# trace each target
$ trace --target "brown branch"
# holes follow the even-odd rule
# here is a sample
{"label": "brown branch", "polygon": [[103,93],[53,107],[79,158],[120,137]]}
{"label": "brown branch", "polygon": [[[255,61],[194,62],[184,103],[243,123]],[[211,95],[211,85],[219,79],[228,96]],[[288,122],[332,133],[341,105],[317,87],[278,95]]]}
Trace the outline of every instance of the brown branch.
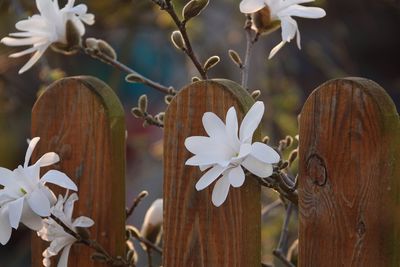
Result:
{"label": "brown branch", "polygon": [[205,69],[203,67],[193,49],[189,38],[187,33],[186,26],[186,21],[182,20],[180,20],[177,14],[171,1],[167,0],[164,2],[156,0],[152,0],[154,3],[158,5],[161,9],[166,11],[170,16],[178,28],[178,29],[182,35],[183,39],[185,43],[185,47],[183,50],[186,54],[189,57],[203,79],[207,79],[207,73]]}
{"label": "brown branch", "polygon": [[99,60],[108,64],[120,70],[129,74],[133,74],[140,78],[141,83],[142,83],[157,90],[162,93],[166,94],[170,94],[175,91],[173,87],[167,87],[149,79],[138,73],[124,64],[118,61],[99,51],[95,51],[93,54],[93,51],[89,51],[88,49],[82,48],[81,51],[95,59],[99,59]]}

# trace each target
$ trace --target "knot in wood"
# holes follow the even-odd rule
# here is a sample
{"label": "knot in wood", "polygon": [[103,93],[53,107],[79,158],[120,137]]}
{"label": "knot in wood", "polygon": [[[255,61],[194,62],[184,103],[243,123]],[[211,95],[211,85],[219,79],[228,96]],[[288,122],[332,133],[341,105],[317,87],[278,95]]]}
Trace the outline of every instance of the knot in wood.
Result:
{"label": "knot in wood", "polygon": [[313,154],[308,157],[307,162],[307,174],[312,180],[313,178],[313,183],[319,186],[323,186],[326,184],[327,180],[327,171],[325,163],[323,159],[323,158],[316,154]]}

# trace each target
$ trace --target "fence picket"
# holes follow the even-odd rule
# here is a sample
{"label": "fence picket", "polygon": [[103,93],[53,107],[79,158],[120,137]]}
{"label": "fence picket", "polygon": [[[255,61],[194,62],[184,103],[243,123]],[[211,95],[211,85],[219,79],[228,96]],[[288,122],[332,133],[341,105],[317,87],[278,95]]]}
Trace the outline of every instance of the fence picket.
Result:
{"label": "fence picket", "polygon": [[[240,120],[254,102],[248,93],[238,85],[230,81],[222,80],[214,80],[197,82],[183,89],[174,99],[167,110],[165,120],[164,147],[164,244],[163,267],[185,267],[192,266],[199,267],[204,266],[233,267],[237,266],[246,267],[260,266],[260,188],[256,181],[247,179],[245,185],[239,189],[231,188],[226,202],[219,208],[214,207],[211,202],[212,187],[199,192],[195,191],[195,184],[202,175],[197,167],[184,166],[185,162],[191,155],[184,146],[184,141],[188,136],[201,135],[206,136],[202,123],[202,117],[205,112],[212,111],[225,121],[226,113],[230,106],[235,106]],[[254,139],[260,139],[260,132],[258,132]]]}
{"label": "fence picket", "polygon": [[360,78],[349,78],[330,81],[322,85],[313,92],[305,104],[301,113],[300,126],[300,160],[299,201],[300,219],[299,242],[299,267],[371,266],[399,266],[400,260],[400,138],[400,126],[398,113],[391,99],[381,87],[372,81]]}
{"label": "fence picket", "polygon": [[[97,239],[113,256],[124,255],[125,219],[125,126],[123,109],[117,97],[109,87],[96,78],[82,76],[63,79],[51,85],[37,101],[33,108],[32,115],[32,136],[40,136],[41,140],[33,156],[34,162],[41,155],[50,151],[56,152],[60,155],[61,161],[57,167],[72,178],[78,186],[79,190],[78,194],[80,199],[75,205],[74,218],[82,215],[90,217],[95,221],[95,225],[90,229],[92,239]],[[102,266],[107,266],[91,260],[90,255],[94,252],[81,244],[81,246],[74,246],[70,253],[69,266],[83,266],[87,267]],[[42,266],[42,252],[49,245],[37,238],[34,233],[32,240],[32,266]],[[54,188],[55,193],[62,193]],[[51,266],[56,266],[54,259]]]}

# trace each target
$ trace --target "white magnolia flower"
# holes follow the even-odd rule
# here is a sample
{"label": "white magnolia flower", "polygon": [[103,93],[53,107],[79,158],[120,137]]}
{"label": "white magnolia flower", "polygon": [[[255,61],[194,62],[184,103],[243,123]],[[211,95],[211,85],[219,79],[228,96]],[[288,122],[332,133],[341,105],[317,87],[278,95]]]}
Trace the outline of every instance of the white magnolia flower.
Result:
{"label": "white magnolia flower", "polygon": [[163,201],[162,199],[159,199],[155,200],[147,211],[145,215],[141,230],[141,235],[150,241],[154,243],[156,242],[159,236],[159,235],[163,221]]}
{"label": "white magnolia flower", "polygon": [[51,183],[67,189],[77,191],[77,187],[73,181],[65,174],[56,170],[50,170],[40,178],[40,168],[51,165],[59,161],[59,157],[55,152],[50,152],[43,155],[35,164],[28,166],[33,151],[40,138],[36,137],[30,141],[25,157],[24,165],[19,167],[13,171],[0,167],[0,183],[4,188],[0,190],[0,243],[4,245],[10,240],[11,228],[17,229],[20,222],[33,230],[39,230],[42,226],[42,217],[46,217],[50,215],[51,206],[57,201],[52,191],[44,184]]}
{"label": "white magnolia flower", "polygon": [[10,37],[6,37],[1,40],[2,43],[9,46],[33,46],[18,53],[11,54],[10,57],[19,57],[27,54],[34,53],[34,54],[26,64],[20,69],[19,74],[23,73],[34,65],[43,54],[48,47],[52,44],[57,43],[67,44],[67,33],[66,29],[67,21],[71,21],[78,34],[83,37],[85,30],[84,23],[91,25],[94,23],[94,15],[86,13],[87,11],[87,5],[81,4],[74,6],[75,0],[69,0],[63,9],[59,8],[58,0],[36,0],[36,5],[40,13],[21,21],[17,22],[15,27],[22,32],[11,33]]}
{"label": "white magnolia flower", "polygon": [[[51,218],[45,218],[43,221],[43,228],[38,231],[37,233],[40,238],[46,241],[51,242],[49,247],[43,252],[43,265],[47,267],[51,264],[50,257],[57,255],[62,250],[57,267],[68,267],[68,258],[71,246],[78,240],[75,237],[65,232],[64,228]],[[67,199],[67,196],[64,198],[60,195],[56,204],[52,209],[52,214],[59,219],[70,229],[76,232],[76,227],[84,228],[91,227],[94,223],[92,219],[82,216],[74,220],[72,218],[74,202],[78,200],[77,194],[73,193]]]}
{"label": "white magnolia flower", "polygon": [[245,174],[242,168],[243,167],[257,176],[264,178],[270,176],[273,172],[273,168],[272,164],[279,162],[280,156],[275,150],[263,143],[258,142],[252,143],[252,137],[260,122],[264,113],[264,103],[258,100],[251,108],[244,118],[240,127],[238,137],[238,121],[235,108],[231,107],[228,111],[226,117],[226,124],[215,114],[211,112],[206,112],[203,116],[202,120],[205,130],[210,137],[200,136],[196,136],[188,137],[185,141],[185,145],[188,150],[195,155],[186,161],[186,165],[195,166],[199,166],[202,171],[209,169],[199,180],[196,184],[196,188],[198,191],[202,190],[218,179],[214,187],[212,194],[212,201],[215,206],[219,206],[225,201],[229,191],[230,186],[239,187],[243,185],[245,178]]}
{"label": "white magnolia flower", "polygon": [[270,17],[271,22],[280,21],[282,29],[282,41],[270,51],[269,59],[271,58],[283,47],[286,42],[290,42],[296,35],[296,39],[298,48],[301,49],[300,40],[300,34],[297,23],[292,17],[293,16],[316,19],[324,17],[326,13],[322,8],[302,6],[298,4],[312,2],[315,0],[243,0],[240,4],[240,11],[243,13],[248,14],[257,12],[265,8],[270,12],[266,12]]}

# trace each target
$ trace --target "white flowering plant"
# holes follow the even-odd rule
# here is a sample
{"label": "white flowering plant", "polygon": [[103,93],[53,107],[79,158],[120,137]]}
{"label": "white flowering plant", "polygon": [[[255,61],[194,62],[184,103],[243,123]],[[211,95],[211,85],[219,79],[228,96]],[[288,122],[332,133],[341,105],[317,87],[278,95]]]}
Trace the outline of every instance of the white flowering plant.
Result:
{"label": "white flowering plant", "polygon": [[[242,90],[252,97],[254,102],[242,120],[238,120],[237,110],[233,106],[226,110],[225,118],[221,118],[211,111],[204,113],[202,119],[203,126],[207,136],[188,136],[184,141],[184,146],[191,155],[184,163],[188,168],[198,167],[203,174],[199,177],[191,177],[196,179],[195,190],[201,191],[213,185],[211,203],[206,203],[218,207],[223,206],[229,195],[232,186],[236,191],[250,179],[254,179],[267,188],[272,188],[280,194],[280,203],[284,203],[286,208],[286,225],[293,208],[297,206],[297,180],[289,169],[298,156],[297,148],[290,149],[295,141],[290,135],[281,140],[277,146],[271,145],[267,136],[260,140],[253,138],[254,133],[259,129],[265,112],[265,103],[258,100],[262,91],[249,91],[249,79],[252,47],[259,39],[281,29],[281,42],[269,52],[268,59],[272,59],[285,45],[295,38],[298,48],[301,48],[300,31],[297,22],[293,17],[317,19],[323,18],[326,14],[322,8],[304,5],[314,0],[242,0],[237,2],[236,11],[243,13],[245,23],[246,51],[243,58],[233,49],[229,50],[230,59],[240,68]],[[137,240],[148,254],[148,265],[152,266],[151,250],[162,254],[162,249],[158,246],[162,238],[163,208],[163,199],[156,200],[147,211],[141,229],[127,224],[126,255],[111,256],[100,244],[90,238],[89,228],[97,222],[86,216],[74,217],[74,205],[78,198],[79,190],[73,180],[60,170],[50,169],[41,176],[40,170],[44,167],[50,168],[63,159],[55,152],[48,152],[31,165],[30,160],[34,149],[38,144],[40,137],[34,137],[29,143],[25,158],[24,164],[13,170],[0,167],[0,242],[3,246],[9,242],[13,228],[18,229],[20,222],[35,232],[43,240],[49,242],[49,246],[43,251],[43,266],[51,266],[53,257],[59,255],[57,267],[68,267],[68,257],[72,246],[78,244],[85,245],[95,250],[92,259],[104,262],[112,266],[138,266],[138,254],[132,240]],[[37,13],[16,23],[15,28],[19,31],[11,33],[0,40],[3,45],[12,47],[29,46],[20,51],[12,53],[8,57],[16,58],[31,54],[29,60],[18,70],[19,75],[33,69],[47,52],[48,48],[68,56],[80,52],[126,73],[126,82],[143,84],[166,95],[164,100],[168,105],[178,92],[173,87],[164,85],[148,78],[119,61],[116,51],[107,41],[92,37],[85,37],[86,27],[94,24],[95,16],[89,12],[87,4],[76,4],[74,0],[69,0],[61,7],[58,0],[35,0]],[[173,0],[150,0],[169,16],[177,28],[171,35],[172,44],[186,55],[200,76],[193,78],[193,82],[209,79],[209,71],[220,62],[220,56],[211,56],[203,64],[193,48],[186,24],[200,14],[209,4],[208,0],[187,0],[180,16]],[[150,125],[162,128],[164,124],[164,112],[154,115],[149,114],[147,96],[142,94],[132,112],[134,116],[144,121],[144,126]],[[288,246],[281,241],[277,250],[278,258],[288,266],[293,266],[287,254],[282,252],[282,247]],[[147,196],[147,191],[142,191],[125,214],[129,217],[143,198]],[[65,189],[66,193],[56,197],[49,184]],[[287,233],[283,231],[280,240],[286,240]]]}

